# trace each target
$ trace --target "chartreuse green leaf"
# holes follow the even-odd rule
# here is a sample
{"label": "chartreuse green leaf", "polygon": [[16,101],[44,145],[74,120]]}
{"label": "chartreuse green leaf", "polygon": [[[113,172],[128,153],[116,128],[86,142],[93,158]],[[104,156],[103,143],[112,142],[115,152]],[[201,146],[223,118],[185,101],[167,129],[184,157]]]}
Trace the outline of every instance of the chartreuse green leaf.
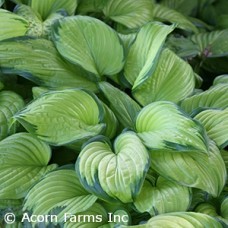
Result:
{"label": "chartreuse green leaf", "polygon": [[161,54],[158,61],[154,66],[155,70],[152,70],[153,73],[145,80],[140,85],[133,89],[133,95],[136,99],[139,102],[143,105],[146,105],[154,101],[164,100],[171,101],[176,103],[183,99],[192,94],[195,87],[195,78],[194,73],[190,65],[180,58],[174,53],[168,49],[164,49]]}
{"label": "chartreuse green leaf", "polygon": [[31,188],[25,199],[23,210],[31,210],[33,214],[38,215],[46,215],[50,213],[55,209],[60,208],[57,213],[58,218],[58,222],[63,222],[68,215],[79,213],[85,211],[93,205],[97,199],[96,196],[89,193],[83,188],[78,179],[73,169],[61,169],[49,173],[39,182]]}
{"label": "chartreuse green leaf", "polygon": [[141,107],[130,97],[128,95],[117,88],[106,82],[100,82],[99,85],[100,88],[103,93],[108,100],[109,102],[109,106],[114,113],[121,124],[125,127],[133,127],[135,119],[138,113],[141,109]]}
{"label": "chartreuse green leaf", "polygon": [[228,29],[223,29],[225,30],[218,30],[210,32],[196,34],[191,37],[191,40],[199,46],[200,50],[202,56],[207,57],[220,57],[227,56],[228,54],[228,45],[227,41]]}
{"label": "chartreuse green leaf", "polygon": [[139,192],[143,183],[147,170],[148,170],[150,161],[148,152],[140,140],[134,132],[128,131],[130,132],[125,132],[119,135],[116,139],[113,146],[113,151],[108,142],[103,138],[92,141],[85,146],[80,153],[76,163],[76,170],[81,182],[86,189],[100,198],[105,200],[112,201],[119,200],[124,203],[133,202],[134,199]]}
{"label": "chartreuse green leaf", "polygon": [[90,208],[85,211],[78,213],[74,215],[69,216],[69,218],[65,224],[64,223],[64,228],[73,228],[84,227],[97,228],[107,223],[108,223],[108,218],[106,210],[105,211],[104,207],[97,203],[94,203]]}
{"label": "chartreuse green leaf", "polygon": [[157,150],[151,151],[151,155],[152,167],[156,171],[161,175],[182,185],[198,188],[203,190],[216,197],[220,194],[225,184],[227,175],[225,165],[222,157],[219,150],[213,141],[210,141],[209,148],[209,153],[202,153],[201,151],[185,152],[170,152],[166,150]]}
{"label": "chartreuse green leaf", "polygon": [[166,101],[158,101],[150,104],[144,107],[138,115],[136,121],[136,126],[137,135],[141,138],[143,142],[149,149],[158,151],[160,150],[172,150],[173,152],[184,151],[200,151],[200,153],[208,153],[207,136],[206,136],[204,128],[195,120],[186,115],[176,104]]}
{"label": "chartreuse green leaf", "polygon": [[197,112],[197,110],[204,108],[216,108],[225,109],[228,105],[228,84],[224,83],[223,85],[222,83],[215,86],[214,86],[207,90],[203,92],[187,98],[183,100],[181,104],[181,108],[185,110],[186,112],[190,113]]}
{"label": "chartreuse green leaf", "polygon": [[153,1],[149,0],[140,0],[142,1],[128,0],[123,1],[119,0],[108,0],[103,10],[103,12],[106,17],[111,19],[129,28],[133,28],[140,27],[144,24],[152,20],[153,16]]}
{"label": "chartreuse green leaf", "polygon": [[24,107],[24,102],[22,98],[17,94],[11,91],[4,91],[0,92],[0,140],[4,139],[6,137],[16,132],[16,127],[15,125],[11,126],[10,119],[11,121],[11,117],[21,109]]}
{"label": "chartreuse green leaf", "polygon": [[1,20],[0,27],[0,32],[1,30],[0,36],[0,40],[8,39],[9,38],[21,36],[25,35],[29,26],[29,24],[27,20],[22,17],[3,9],[0,9],[0,22]]}
{"label": "chartreuse green leaf", "polygon": [[139,195],[135,198],[134,205],[138,211],[142,213],[147,211],[152,216],[159,214],[170,213],[168,212],[186,211],[190,205],[191,199],[191,194],[189,188],[178,184],[162,177],[159,177],[156,182],[155,186],[152,185],[150,181],[146,180],[145,181]]}
{"label": "chartreuse green leaf", "polygon": [[77,64],[81,66],[86,70],[96,75],[97,81],[104,75],[112,75],[119,72],[123,68],[124,60],[124,53],[122,45],[118,36],[116,32],[110,27],[103,22],[97,19],[91,17],[85,16],[73,16],[62,19],[59,23],[54,26],[53,33],[53,39],[57,48],[61,55],[72,63]]}
{"label": "chartreuse green leaf", "polygon": [[76,9],[77,5],[77,0],[69,0],[65,1],[59,0],[30,0],[29,4],[33,10],[40,14],[43,20],[47,19],[48,16],[50,16],[50,14],[55,13],[60,10],[65,10],[68,14],[69,15],[73,15]]}
{"label": "chartreuse green leaf", "polygon": [[138,33],[135,41],[130,48],[127,56],[126,61],[124,68],[124,74],[127,81],[135,88],[144,81],[152,74],[153,66],[158,58],[159,53],[168,34],[174,30],[174,26],[169,26],[156,22],[150,22],[145,25],[140,29]]}
{"label": "chartreuse green leaf", "polygon": [[156,216],[152,217],[146,224],[134,226],[121,226],[121,228],[129,227],[142,228],[148,228],[152,227],[157,228],[202,228],[208,227],[215,228],[221,228],[223,227],[221,223],[214,218],[208,215],[200,213],[190,212],[172,212],[174,213],[169,213]]}
{"label": "chartreuse green leaf", "polygon": [[79,89],[65,89],[67,90],[55,91],[46,93],[26,106],[22,111],[14,115],[14,119],[18,121],[30,132],[36,135],[40,139],[53,145],[61,145],[82,140],[85,138],[94,136],[101,133],[106,124],[101,123],[103,116],[103,109],[99,101],[94,95]]}
{"label": "chartreuse green leaf", "polygon": [[158,58],[159,53],[162,47],[166,37],[169,33],[173,31],[174,26],[170,26],[166,25],[156,22],[150,22],[145,25],[140,29],[138,33],[135,41],[132,45],[129,50],[124,68],[124,74],[127,81],[134,87],[136,87],[149,76],[150,76],[152,72],[153,66]]}
{"label": "chartreuse green leaf", "polygon": [[198,30],[193,23],[182,14],[173,9],[166,7],[162,5],[156,4],[154,7],[154,13],[153,11],[154,17],[154,19],[157,20],[164,22],[168,22],[175,23],[178,28],[196,33],[198,32]]}
{"label": "chartreuse green leaf", "polygon": [[38,181],[48,172],[56,168],[56,165],[54,164],[47,166],[51,156],[51,151],[49,146],[45,143],[39,140],[28,133],[18,133],[3,139],[0,143],[0,170],[1,174],[0,179],[0,199],[19,199],[25,197],[30,187]]}
{"label": "chartreuse green leaf", "polygon": [[203,111],[196,115],[194,118],[201,122],[201,123],[204,127],[206,130],[209,137],[214,141],[215,141],[218,147],[223,148],[227,145],[228,145],[228,108],[224,109],[226,110],[213,110],[211,109]]}
{"label": "chartreuse green leaf", "polygon": [[0,66],[3,72],[3,73],[18,74],[40,85],[51,87],[80,87],[88,89],[94,91],[97,89],[95,83],[90,81],[86,78],[88,74],[84,70],[79,67],[66,62],[59,54],[52,43],[53,42],[43,39],[35,39],[25,38],[23,39],[17,39],[0,42]]}

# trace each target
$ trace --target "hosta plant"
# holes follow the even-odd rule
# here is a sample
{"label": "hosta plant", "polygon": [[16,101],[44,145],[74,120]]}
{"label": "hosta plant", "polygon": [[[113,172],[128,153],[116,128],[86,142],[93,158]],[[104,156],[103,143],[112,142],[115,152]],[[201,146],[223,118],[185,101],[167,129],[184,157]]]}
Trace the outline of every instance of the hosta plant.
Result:
{"label": "hosta plant", "polygon": [[228,27],[227,0],[212,1],[162,0],[106,0],[71,0],[67,1],[53,0],[6,0],[0,2],[0,227],[59,227],[64,228],[91,227],[162,227],[228,227],[228,183],[227,179],[228,163],[228,45],[227,41]]}

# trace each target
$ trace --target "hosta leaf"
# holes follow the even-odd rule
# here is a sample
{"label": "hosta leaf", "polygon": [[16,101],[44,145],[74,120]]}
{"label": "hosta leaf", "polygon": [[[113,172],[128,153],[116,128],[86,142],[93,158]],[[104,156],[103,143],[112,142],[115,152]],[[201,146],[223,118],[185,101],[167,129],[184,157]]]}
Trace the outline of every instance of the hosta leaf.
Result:
{"label": "hosta leaf", "polygon": [[[143,225],[133,226],[129,226],[127,227],[143,228],[147,228],[151,227],[162,228],[197,228],[195,227],[201,228],[210,227],[217,228],[221,228],[223,227],[221,223],[214,218],[208,215],[200,213],[190,212],[175,212],[173,213],[169,213],[152,217],[147,223]],[[125,226],[120,227],[125,228]]]}
{"label": "hosta leaf", "polygon": [[213,141],[210,141],[209,154],[201,153],[200,151],[187,153],[183,152],[170,152],[163,150],[151,151],[151,157],[152,165],[153,169],[159,173],[160,175],[177,182],[182,185],[198,188],[203,190],[211,194],[215,197],[219,195],[225,185],[227,173],[226,172],[226,168],[223,160],[221,156],[220,152],[216,146]]}
{"label": "hosta leaf", "polygon": [[48,172],[56,168],[56,165],[54,164],[47,166],[51,156],[51,151],[49,146],[35,138],[28,133],[18,133],[13,135],[6,138],[0,142],[0,170],[1,174],[0,179],[0,199],[19,199],[24,197],[27,193],[30,187],[33,185]]}
{"label": "hosta leaf", "polygon": [[70,64],[63,60],[55,48],[51,41],[43,39],[31,39],[22,39],[12,40],[0,42],[0,66],[3,72],[13,74],[18,74],[40,85],[51,87],[61,87],[65,86],[72,87],[82,87],[91,90],[96,90],[96,85],[92,82],[87,79],[87,73],[79,67]]}
{"label": "hosta leaf", "polygon": [[181,104],[181,108],[183,108],[186,112],[191,113],[194,111],[197,112],[197,109],[208,108],[215,108],[226,109],[224,108],[228,107],[228,84],[219,84],[216,86],[214,86],[207,90],[203,92],[190,97],[183,100],[183,102]]}
{"label": "hosta leaf", "polygon": [[222,83],[227,83],[228,85],[228,74],[226,74],[218,76],[214,79],[213,84],[214,86],[219,84]]}
{"label": "hosta leaf", "polygon": [[100,123],[103,117],[103,110],[97,98],[91,94],[79,89],[65,89],[67,90],[49,92],[44,94],[25,107],[25,109],[15,115],[14,118],[18,121],[30,132],[35,134],[39,138],[53,145],[61,145],[81,140],[85,138],[97,135],[103,130],[104,124]]}
{"label": "hosta leaf", "polygon": [[15,133],[16,128],[15,124],[14,126],[9,126],[11,125],[10,121],[12,116],[24,107],[24,102],[22,98],[17,94],[11,91],[3,91],[1,92],[0,93],[0,140],[4,139],[6,137],[11,134]]}
{"label": "hosta leaf", "polygon": [[0,81],[0,91],[4,88],[4,84]]}
{"label": "hosta leaf", "polygon": [[[108,223],[108,218],[106,210],[105,211],[104,207],[97,203],[95,203],[95,204],[84,212],[78,213],[75,215],[70,215],[68,221],[64,224],[64,228],[73,228],[84,227],[97,228],[103,225],[104,224]],[[81,215],[83,218],[83,220],[78,218],[80,218]],[[82,221],[77,221],[77,219],[80,220]]]}
{"label": "hosta leaf", "polygon": [[208,135],[212,140],[216,142],[217,146],[223,148],[227,145],[228,145],[228,108],[224,109],[226,110],[206,110],[201,112],[194,117],[196,119],[201,122],[204,127],[206,130]]}
{"label": "hosta leaf", "polygon": [[144,107],[137,117],[136,122],[136,130],[138,135],[142,140],[145,145],[149,148],[156,151],[160,149],[176,151],[187,151],[198,150],[201,152],[206,153],[208,152],[207,145],[207,137],[204,128],[197,122],[186,115],[178,106],[173,103],[166,101],[158,101],[150,104]]}
{"label": "hosta leaf", "polygon": [[27,20],[27,21],[29,25],[25,35],[37,37],[39,37],[43,36],[43,24],[42,20],[38,14],[29,6],[21,4],[22,5],[17,5],[17,7],[15,7],[14,13],[15,13],[20,16]]}
{"label": "hosta leaf", "polygon": [[194,13],[195,13],[196,9],[198,6],[198,0],[190,0],[192,1],[184,0],[162,0],[161,3],[161,4],[165,6],[173,9],[181,13],[186,15],[190,15]]}
{"label": "hosta leaf", "polygon": [[44,20],[53,13],[55,13],[60,10],[64,9],[69,15],[73,15],[77,6],[77,0],[69,0],[65,1],[59,0],[30,0],[30,2],[31,8],[40,14]]}
{"label": "hosta leaf", "polygon": [[132,28],[139,27],[148,22],[152,20],[153,16],[153,4],[151,0],[143,0],[139,1],[131,0],[127,0],[123,1],[119,0],[108,0],[103,10],[105,16],[119,23],[124,25],[129,28]]}
{"label": "hosta leaf", "polygon": [[213,31],[208,33],[201,33],[194,35],[191,37],[192,41],[198,45],[200,49],[201,55],[205,56],[206,57],[218,57],[227,56],[228,54],[228,46],[227,41],[228,29],[224,29],[226,30],[217,31]]}
{"label": "hosta leaf", "polygon": [[146,105],[154,101],[163,100],[171,101],[176,103],[190,95],[193,91],[195,86],[195,78],[194,73],[190,65],[176,55],[168,49],[162,50],[162,52],[156,65],[154,65],[155,69],[151,75],[140,85],[133,90],[133,95],[142,105]]}
{"label": "hosta leaf", "polygon": [[114,153],[107,142],[103,139],[93,141],[87,144],[82,150],[76,163],[76,170],[81,182],[88,191],[103,199],[112,201],[115,200],[119,200],[125,203],[132,202],[135,196],[139,193],[147,171],[149,167],[149,155],[145,147],[135,133],[129,131],[121,134],[115,140],[113,147]]}
{"label": "hosta leaf", "polygon": [[59,12],[50,14],[50,15],[43,23],[43,35],[44,37],[49,39],[50,41],[52,38],[52,27],[54,24],[55,23],[59,20],[65,16],[66,16],[66,12],[65,11],[61,11]]}
{"label": "hosta leaf", "polygon": [[177,26],[178,27],[184,30],[191,31],[195,33],[199,32],[198,31],[194,24],[189,20],[182,14],[173,9],[166,7],[162,5],[156,4],[154,7],[154,12],[153,12],[155,20],[158,20],[163,22],[167,22],[175,23]]}
{"label": "hosta leaf", "polygon": [[98,13],[102,12],[102,10],[107,2],[107,0],[82,0],[84,1],[79,1],[79,3],[77,9],[77,13],[81,15],[83,15],[91,13],[100,12]]}
{"label": "hosta leaf", "polygon": [[148,211],[152,217],[158,214],[168,213],[169,212],[186,211],[190,205],[191,197],[189,188],[185,187],[161,177],[159,177],[156,182],[156,186],[151,185],[150,181],[145,180],[141,191],[139,195],[135,198],[134,204],[137,210],[142,213]]}
{"label": "hosta leaf", "polygon": [[124,69],[124,73],[125,77],[130,84],[133,85],[133,89],[142,83],[149,76],[152,74],[153,66],[157,60],[160,51],[162,47],[166,37],[174,28],[173,26],[169,26],[155,22],[151,22],[142,27],[137,35],[135,42],[132,45],[128,53]]}
{"label": "hosta leaf", "polygon": [[125,93],[106,82],[102,82],[98,84],[100,88],[109,102],[109,106],[113,111],[121,124],[125,127],[132,127],[134,126],[134,122],[137,114],[141,109],[141,107],[130,97]]}
{"label": "hosta leaf", "polygon": [[104,135],[111,139],[116,135],[116,132],[119,124],[117,119],[116,117],[110,108],[104,103],[103,102],[104,112],[104,122],[106,125],[106,126],[105,130]]}
{"label": "hosta leaf", "polygon": [[207,214],[213,217],[217,217],[218,215],[216,211],[216,207],[209,203],[202,203],[200,204],[196,207],[195,212],[204,213],[202,214]]}
{"label": "hosta leaf", "polygon": [[120,38],[123,44],[124,50],[125,48],[125,53],[127,54],[131,46],[134,42],[137,36],[137,33],[124,34],[118,33],[118,35]]}
{"label": "hosta leaf", "polygon": [[85,16],[76,16],[74,17],[67,17],[62,20],[54,27],[53,32],[53,38],[56,46],[61,55],[68,60],[83,67],[86,70],[94,74],[99,78],[104,75],[112,75],[119,72],[122,68],[124,63],[124,54],[122,45],[118,36],[116,32],[110,27],[103,22],[97,19],[91,17]]}
{"label": "hosta leaf", "polygon": [[228,197],[226,197],[223,201],[221,205],[221,209],[219,210],[221,210],[221,214],[223,218],[228,219]]}
{"label": "hosta leaf", "polygon": [[22,17],[3,9],[0,9],[0,22],[1,20],[0,27],[0,40],[8,39],[9,38],[21,36],[25,35],[27,30],[29,26],[27,20]]}
{"label": "hosta leaf", "polygon": [[133,88],[137,87],[141,83],[149,76],[152,74],[153,66],[158,58],[157,57],[167,36],[175,28],[172,26],[168,26],[160,23],[154,22],[150,22],[143,26],[138,33],[135,41],[132,45],[128,53],[126,61],[124,68],[124,73],[125,77],[130,84],[133,85]]}
{"label": "hosta leaf", "polygon": [[5,0],[0,0],[0,7],[4,4]]}
{"label": "hosta leaf", "polygon": [[24,206],[23,210],[32,210],[32,213],[36,215],[45,215],[49,214],[53,210],[59,208],[58,213],[58,222],[62,222],[64,219],[64,214],[74,214],[85,211],[93,205],[97,199],[97,197],[87,192],[81,185],[76,175],[74,170],[70,169],[61,169],[49,173],[39,182],[30,190],[26,197]]}

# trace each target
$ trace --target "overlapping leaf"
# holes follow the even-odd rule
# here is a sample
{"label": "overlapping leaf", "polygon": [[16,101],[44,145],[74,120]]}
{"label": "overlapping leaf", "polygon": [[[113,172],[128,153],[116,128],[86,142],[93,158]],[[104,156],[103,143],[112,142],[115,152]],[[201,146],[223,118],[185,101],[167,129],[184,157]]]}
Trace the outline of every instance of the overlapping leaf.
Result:
{"label": "overlapping leaf", "polygon": [[127,56],[126,61],[124,68],[124,73],[125,77],[130,84],[135,88],[148,78],[152,74],[152,70],[154,70],[153,66],[157,60],[158,56],[166,37],[174,28],[173,26],[168,26],[160,23],[154,22],[150,22],[141,28],[137,36],[135,41],[132,45],[129,51]]}
{"label": "overlapping leaf", "polygon": [[214,80],[213,82],[213,86],[214,86],[221,83],[227,83],[228,85],[228,74],[224,74],[224,75],[217,76]]}
{"label": "overlapping leaf", "polygon": [[73,15],[77,6],[77,0],[69,0],[65,1],[59,0],[30,0],[29,3],[32,9],[41,15],[42,19],[45,20],[50,14],[55,13],[60,10],[65,10],[69,15]]}
{"label": "overlapping leaf", "polygon": [[79,89],[68,89],[66,90],[49,92],[44,94],[25,107],[25,109],[16,114],[14,118],[18,121],[30,132],[34,134],[39,138],[53,145],[61,145],[82,140],[85,138],[94,136],[100,133],[106,125],[101,123],[103,116],[103,110],[97,98],[91,94]]}
{"label": "overlapping leaf", "polygon": [[104,135],[111,139],[115,136],[117,131],[118,127],[119,124],[117,119],[116,117],[110,108],[104,103],[103,102],[104,112],[104,122],[106,125],[106,126],[105,130]]}
{"label": "overlapping leaf", "polygon": [[[72,215],[64,225],[64,228],[74,228],[83,227],[98,228],[107,223],[108,225],[108,218],[106,210],[100,204],[96,203],[95,204],[84,212],[78,213],[76,215]],[[83,219],[81,219],[79,218],[83,217]],[[76,220],[78,219],[79,221]]]}
{"label": "overlapping leaf", "polygon": [[116,32],[110,27],[103,22],[97,19],[91,17],[85,16],[76,16],[72,17],[69,17],[62,20],[54,27],[53,34],[53,38],[56,46],[61,55],[68,60],[73,63],[77,64],[81,66],[86,70],[96,75],[98,81],[104,75],[112,75],[119,72],[122,68],[124,63],[124,53],[122,45],[118,36]]}
{"label": "overlapping leaf", "polygon": [[15,133],[16,128],[15,124],[14,126],[9,126],[11,125],[10,121],[12,116],[17,112],[24,107],[24,102],[22,98],[17,94],[11,91],[4,91],[0,92],[0,140],[4,139],[5,137],[14,133]]}
{"label": "overlapping leaf", "polygon": [[[172,213],[169,213],[152,217],[146,224],[135,226],[128,226],[129,227],[142,228],[157,227],[161,228],[165,228],[169,227],[169,228],[173,227],[178,228],[185,228],[208,227],[221,228],[223,227],[221,223],[214,218],[208,215],[200,213],[190,212],[176,212]],[[126,226],[122,226],[123,228],[128,227]]]}
{"label": "overlapping leaf", "polygon": [[227,41],[228,29],[225,29],[225,30],[218,31],[220,30],[210,32],[208,33],[201,33],[194,35],[191,37],[192,41],[198,45],[200,49],[202,55],[206,57],[218,57],[227,56],[228,54],[228,46]]}
{"label": "overlapping leaf", "polygon": [[98,84],[101,90],[110,103],[109,106],[113,111],[121,124],[125,127],[132,127],[134,126],[134,122],[138,112],[141,110],[141,107],[131,98],[125,93],[106,82],[102,82]]}
{"label": "overlapping leaf", "polygon": [[196,115],[194,118],[200,121],[206,130],[208,135],[212,140],[216,142],[217,146],[223,148],[228,144],[228,108],[224,109],[226,110],[211,110],[211,109],[203,111]]}
{"label": "overlapping leaf", "polygon": [[215,86],[214,86],[207,90],[203,92],[190,97],[183,100],[181,104],[181,108],[183,108],[186,112],[191,113],[194,111],[197,112],[197,110],[204,108],[217,108],[224,109],[228,107],[228,84],[224,83],[225,84],[219,84]]}
{"label": "overlapping leaf", "polygon": [[6,138],[0,142],[0,170],[1,174],[0,179],[0,199],[19,199],[25,197],[30,187],[38,181],[48,172],[56,168],[56,165],[54,164],[47,166],[51,156],[51,151],[49,146],[43,142],[32,136],[28,133],[18,133],[13,135]]}
{"label": "overlapping leaf", "polygon": [[83,15],[93,13],[101,13],[104,7],[107,2],[107,0],[82,0],[84,1],[79,1],[77,9],[77,13],[81,15]]}
{"label": "overlapping leaf", "polygon": [[168,22],[175,23],[177,27],[178,27],[185,30],[190,31],[197,33],[198,31],[194,24],[183,15],[175,10],[169,8],[162,5],[156,4],[154,7],[154,19],[157,20],[164,22]]}
{"label": "overlapping leaf", "polygon": [[85,188],[99,197],[103,199],[112,201],[119,200],[125,203],[132,202],[134,198],[139,192],[143,183],[146,173],[149,167],[149,155],[145,147],[135,133],[128,131],[130,132],[125,132],[119,135],[116,139],[113,146],[114,153],[109,144],[105,139],[95,140],[87,144],[82,150],[76,163],[76,170],[81,181]]}
{"label": "overlapping leaf", "polygon": [[153,4],[151,0],[143,0],[139,1],[131,0],[127,0],[123,1],[119,0],[108,0],[103,10],[105,16],[119,23],[124,25],[129,28],[141,27],[144,24],[152,20],[153,16]]}
{"label": "overlapping leaf", "polygon": [[9,38],[21,36],[25,35],[29,26],[29,24],[27,20],[22,17],[3,9],[0,9],[0,22],[1,20],[0,27],[0,32],[1,30],[0,36],[0,40],[8,39]]}
{"label": "overlapping leaf", "polygon": [[221,210],[220,208],[221,212],[221,215],[226,219],[228,219],[228,197],[226,197],[223,201],[221,205]]}
{"label": "overlapping leaf", "polygon": [[26,20],[29,26],[28,27],[25,35],[37,37],[39,37],[43,36],[43,24],[42,20],[38,14],[30,7],[26,5],[22,4],[21,5],[17,5],[17,6],[14,11],[14,13],[20,16]]}
{"label": "overlapping leaf", "polygon": [[64,222],[64,215],[68,213],[73,215],[81,212],[85,211],[93,205],[97,199],[97,197],[87,192],[81,185],[76,175],[74,170],[70,169],[61,169],[49,173],[38,183],[30,190],[26,197],[26,200],[24,206],[24,210],[32,210],[32,213],[36,215],[46,215],[50,213],[55,209],[60,208],[57,213],[58,217],[58,222]]}
{"label": "overlapping leaf", "polygon": [[166,101],[158,101],[150,104],[144,107],[137,117],[136,122],[136,130],[138,135],[143,141],[146,146],[152,150],[160,150],[158,149],[177,151],[193,151],[191,150],[199,151],[203,153],[207,153],[207,137],[204,128],[197,122],[186,115],[178,106],[173,103]]}
{"label": "overlapping leaf", "polygon": [[96,85],[92,82],[87,79],[88,75],[84,70],[79,67],[70,64],[63,60],[53,45],[52,42],[44,39],[29,39],[26,38],[22,39],[9,40],[0,42],[0,66],[3,72],[13,74],[18,74],[40,85],[51,87],[61,87],[65,86],[70,87],[82,87],[91,90],[96,90]]}
{"label": "overlapping leaf", "polygon": [[190,0],[192,1],[186,0],[162,0],[161,3],[163,5],[172,9],[174,9],[179,12],[185,15],[192,15],[190,14],[195,13],[196,9],[198,6],[198,0]]}
{"label": "overlapping leaf", "polygon": [[135,198],[134,204],[137,210],[142,213],[145,212],[149,212],[153,216],[160,214],[172,212],[182,211],[186,211],[190,205],[191,197],[190,190],[188,187],[182,186],[178,184],[168,180],[162,177],[159,177],[156,182],[156,186],[153,186],[149,181],[145,180],[141,191],[139,195]]}
{"label": "overlapping leaf", "polygon": [[25,19],[26,19],[29,25],[29,26],[26,32],[26,35],[34,37],[39,37],[50,38],[51,32],[51,27],[56,21],[65,16],[66,16],[66,12],[65,11],[61,11],[55,12],[51,14],[43,21],[40,15],[34,10],[29,6],[21,4],[16,7],[14,11],[17,15],[21,16]]}
{"label": "overlapping leaf", "polygon": [[220,153],[213,141],[210,141],[209,149],[209,153],[195,152],[169,152],[165,150],[161,150],[151,151],[151,156],[152,166],[160,175],[177,182],[182,185],[198,188],[203,190],[211,194],[215,197],[220,194],[226,182],[227,174],[225,165]]}
{"label": "overlapping leaf", "polygon": [[163,100],[171,101],[176,103],[190,95],[193,91],[195,86],[195,78],[194,73],[190,65],[180,58],[174,53],[168,49],[162,50],[162,52],[157,63],[154,66],[153,72],[146,80],[133,90],[133,95],[142,105],[146,105],[154,101]]}

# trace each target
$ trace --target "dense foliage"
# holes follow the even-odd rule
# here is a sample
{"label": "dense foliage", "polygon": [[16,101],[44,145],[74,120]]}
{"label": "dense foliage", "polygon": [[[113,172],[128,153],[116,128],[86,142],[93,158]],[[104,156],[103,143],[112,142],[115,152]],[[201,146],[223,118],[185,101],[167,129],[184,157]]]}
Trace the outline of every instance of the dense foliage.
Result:
{"label": "dense foliage", "polygon": [[178,228],[213,227],[228,227],[228,184],[227,180],[228,154],[228,0],[222,0],[78,0],[0,0],[0,226],[7,227],[86,227],[90,228],[94,227],[174,227]]}

